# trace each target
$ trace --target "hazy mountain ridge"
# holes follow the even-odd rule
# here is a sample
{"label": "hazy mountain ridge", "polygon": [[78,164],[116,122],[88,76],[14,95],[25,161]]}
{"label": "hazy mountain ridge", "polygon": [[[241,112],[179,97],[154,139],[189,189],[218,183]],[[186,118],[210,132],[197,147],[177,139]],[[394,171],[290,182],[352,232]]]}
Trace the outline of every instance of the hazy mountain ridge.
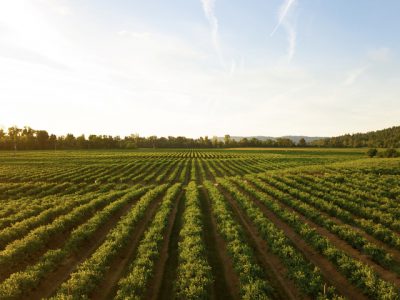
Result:
{"label": "hazy mountain ridge", "polygon": [[[292,140],[294,143],[298,143],[303,137],[305,139],[306,143],[310,143],[314,141],[325,139],[328,137],[318,137],[302,136],[292,135],[288,135],[286,136],[275,137],[267,136],[232,136],[230,137],[232,140],[239,141],[245,138],[249,140],[253,138],[255,138],[258,140],[262,141],[271,140],[275,141],[278,139],[283,138]],[[224,141],[224,137],[218,137],[218,140],[223,141]]]}

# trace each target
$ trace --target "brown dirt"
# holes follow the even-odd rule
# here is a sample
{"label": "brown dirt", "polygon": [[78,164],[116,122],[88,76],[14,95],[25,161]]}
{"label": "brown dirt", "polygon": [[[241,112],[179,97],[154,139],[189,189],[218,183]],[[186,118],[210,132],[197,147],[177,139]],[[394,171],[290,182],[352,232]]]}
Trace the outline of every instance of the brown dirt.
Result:
{"label": "brown dirt", "polygon": [[233,267],[232,261],[228,254],[225,241],[222,238],[217,231],[217,226],[216,219],[212,212],[210,200],[207,192],[203,187],[200,192],[202,192],[201,203],[203,218],[205,243],[207,248],[207,258],[212,268],[213,278],[213,284],[211,294],[211,299],[240,299],[240,295],[239,286],[240,286],[239,279]]}
{"label": "brown dirt", "polygon": [[170,214],[167,227],[164,233],[164,237],[161,249],[159,258],[155,265],[153,276],[149,282],[146,295],[143,299],[158,299],[163,281],[169,280],[173,280],[175,278],[169,278],[165,277],[167,273],[166,269],[167,267],[167,261],[169,260],[171,239],[176,218],[181,216],[178,216],[178,209],[183,201],[184,190],[182,190],[176,199],[173,209]]}
{"label": "brown dirt", "polygon": [[165,193],[162,193],[159,197],[151,202],[144,215],[135,227],[134,231],[131,236],[133,238],[127,243],[127,247],[125,247],[113,261],[110,266],[107,273],[102,278],[102,280],[90,296],[91,299],[108,299],[111,295],[115,293],[119,279],[127,272],[130,263],[135,256],[137,248],[146,230],[154,217],[163,197]]}
{"label": "brown dirt", "polygon": [[367,255],[362,253],[340,238],[326,229],[320,226],[308,219],[304,216],[285,204],[278,201],[283,208],[290,211],[294,213],[305,223],[316,230],[316,232],[325,237],[339,249],[345,252],[352,257],[368,265],[374,269],[381,277],[381,278],[394,284],[398,287],[400,287],[400,279],[399,275],[388,270],[381,266],[375,262]]}
{"label": "brown dirt", "polygon": [[182,226],[182,217],[185,207],[185,202],[183,196],[178,203],[177,210],[174,222],[169,235],[169,240],[167,252],[168,254],[165,264],[163,272],[163,276],[160,287],[158,288],[157,295],[156,299],[175,299],[174,286],[174,282],[176,278],[176,273],[178,265],[178,259],[179,255],[178,251],[179,235],[180,230]]}
{"label": "brown dirt", "polygon": [[[346,223],[334,216],[332,216],[325,212],[320,211],[321,214],[327,217],[328,217],[336,223],[340,225],[346,225],[350,227],[370,242],[381,247],[385,249],[385,251],[391,254],[396,263],[396,264],[400,266],[400,251],[387,244],[386,243],[379,240],[365,232],[363,229],[351,224]],[[354,217],[355,220],[358,217]]]}
{"label": "brown dirt", "polygon": [[177,166],[178,163],[176,162],[171,162],[171,166],[172,165],[166,173],[165,175],[164,173],[163,180],[162,178],[161,182],[155,182],[156,184],[167,183],[171,181],[168,181],[168,179],[171,174]]}
{"label": "brown dirt", "polygon": [[195,163],[196,175],[196,182],[199,183],[203,182],[204,179],[200,171],[199,161],[195,159]]}
{"label": "brown dirt", "polygon": [[[361,235],[370,242],[381,247],[385,249],[386,252],[390,253],[393,257],[399,268],[400,266],[400,251],[381,241],[375,238],[364,231],[363,229],[356,226],[355,225],[346,223],[336,217],[329,214],[320,210],[316,207],[311,204],[308,204],[318,210],[324,216],[329,218],[336,223],[340,225],[345,225],[349,226],[354,230]],[[355,220],[358,219],[363,219],[354,215],[349,212]],[[282,205],[284,205],[283,202]]]}
{"label": "brown dirt", "polygon": [[212,159],[208,161],[210,166],[210,168],[214,169],[214,170],[217,175],[217,177],[224,177],[225,175],[226,174],[222,173],[221,172],[216,166],[216,162],[215,164],[214,159]]}
{"label": "brown dirt", "polygon": [[185,164],[187,164],[186,172],[185,176],[185,180],[183,184],[187,185],[189,183],[190,179],[190,174],[191,164],[191,160],[186,160]]}
{"label": "brown dirt", "polygon": [[350,299],[367,299],[359,289],[351,284],[336,268],[329,260],[316,251],[291,228],[288,224],[283,221],[256,199],[253,199],[256,206],[261,209],[264,215],[280,229],[283,230],[287,238],[289,238],[298,250],[301,251],[305,258],[320,268],[322,274],[326,281],[335,287],[339,293]]}
{"label": "brown dirt", "polygon": [[226,199],[229,203],[236,218],[239,223],[244,229],[248,244],[253,248],[257,260],[260,266],[262,266],[266,274],[266,277],[270,283],[274,286],[274,299],[280,299],[284,300],[289,299],[309,299],[302,294],[295,286],[293,282],[285,277],[287,270],[283,265],[278,257],[269,251],[267,243],[262,238],[248,217],[239,207],[238,203],[224,190],[220,189]]}
{"label": "brown dirt", "polygon": [[173,182],[179,182],[179,178],[183,168],[184,168],[185,163],[182,164],[178,166],[179,169],[175,176],[172,180],[169,181]]}
{"label": "brown dirt", "polygon": [[[0,268],[0,282],[7,278],[13,273],[24,270],[30,265],[37,263],[37,262],[44,253],[51,249],[57,249],[62,247],[65,242],[68,238],[73,229],[79,226],[84,223],[93,216],[97,212],[91,212],[72,227],[65,231],[61,231],[53,234],[45,244],[45,247],[39,250],[29,253],[20,261],[18,263],[14,262],[8,266],[4,266]],[[103,209],[107,203],[103,203],[96,211]]]}
{"label": "brown dirt", "polygon": [[[345,207],[343,207],[337,204],[334,204],[339,207],[344,211],[345,211],[351,215],[353,219],[366,219],[375,223],[376,224],[380,224],[390,230],[395,234],[399,236],[400,238],[400,232],[389,227],[381,222],[376,221],[372,218],[363,217],[362,214],[356,214],[351,211]],[[304,187],[298,189],[304,192],[315,197],[321,198],[317,195],[316,195],[314,190],[311,192],[305,190]],[[316,189],[315,187],[313,188],[321,192],[325,192],[322,189],[317,187]],[[320,199],[326,202],[328,202],[331,200],[328,200],[322,198]],[[282,183],[286,184],[285,182]],[[351,201],[351,200],[352,199],[348,200]]]}
{"label": "brown dirt", "polygon": [[201,163],[205,172],[206,176],[205,180],[206,178],[207,180],[215,182],[215,178],[208,168],[208,167],[204,162],[204,160],[200,160],[199,164],[200,163]]}
{"label": "brown dirt", "polygon": [[30,299],[43,299],[51,296],[63,282],[67,280],[70,274],[75,270],[76,266],[86,259],[103,243],[108,233],[118,222],[122,216],[129,212],[129,211],[139,198],[127,204],[117,212],[104,224],[100,227],[86,243],[84,246],[80,247],[79,251],[64,260],[57,269],[47,275],[34,290],[30,293],[28,295]]}

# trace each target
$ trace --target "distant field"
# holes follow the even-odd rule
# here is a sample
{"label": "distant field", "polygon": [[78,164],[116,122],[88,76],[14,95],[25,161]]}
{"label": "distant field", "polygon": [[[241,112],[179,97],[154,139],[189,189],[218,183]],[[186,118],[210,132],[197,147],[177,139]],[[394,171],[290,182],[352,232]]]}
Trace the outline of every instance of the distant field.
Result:
{"label": "distant field", "polygon": [[0,299],[212,299],[400,299],[400,159],[367,158],[363,149],[246,149],[217,150],[62,151],[0,152]]}

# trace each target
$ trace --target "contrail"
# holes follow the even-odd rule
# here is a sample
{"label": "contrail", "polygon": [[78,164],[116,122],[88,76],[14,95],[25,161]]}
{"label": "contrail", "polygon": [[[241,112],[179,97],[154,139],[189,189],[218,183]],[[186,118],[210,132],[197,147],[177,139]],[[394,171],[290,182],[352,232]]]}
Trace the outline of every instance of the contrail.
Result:
{"label": "contrail", "polygon": [[273,36],[274,34],[281,25],[284,25],[287,34],[288,44],[288,51],[287,49],[288,61],[290,62],[294,56],[296,47],[296,30],[295,26],[291,24],[287,18],[288,15],[295,5],[297,1],[298,0],[285,0],[285,1],[281,6],[279,10],[278,18],[278,22],[277,24],[269,36]]}
{"label": "contrail", "polygon": [[278,22],[274,29],[271,33],[270,35],[272,36],[281,25],[291,8],[294,4],[295,4],[296,0],[286,0],[284,4],[282,5],[280,9],[278,18]]}
{"label": "contrail", "polygon": [[201,1],[205,15],[210,25],[213,44],[216,52],[220,61],[223,66],[225,65],[220,46],[219,42],[218,27],[218,20],[216,16],[215,15],[215,11],[214,9],[216,0],[201,0]]}

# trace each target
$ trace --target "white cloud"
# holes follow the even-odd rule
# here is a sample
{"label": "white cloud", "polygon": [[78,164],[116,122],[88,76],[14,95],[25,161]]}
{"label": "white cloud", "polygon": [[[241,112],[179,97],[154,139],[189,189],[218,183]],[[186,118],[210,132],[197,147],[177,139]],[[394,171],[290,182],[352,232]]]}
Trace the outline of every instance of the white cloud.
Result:
{"label": "white cloud", "polygon": [[287,49],[288,55],[288,61],[290,62],[293,58],[295,54],[296,46],[296,42],[297,34],[295,29],[293,25],[289,23],[286,23],[285,26],[287,32],[288,46],[288,51]]}
{"label": "white cloud", "polygon": [[63,16],[67,16],[72,14],[72,10],[68,2],[68,0],[32,0],[34,1],[42,4],[51,10],[55,13]]}
{"label": "white cloud", "polygon": [[[317,75],[306,69],[296,68],[291,64],[262,63],[256,65],[247,57],[227,61],[226,68],[215,68],[215,57],[203,48],[205,42],[194,43],[205,36],[203,31],[197,36],[194,29],[192,36],[178,36],[176,32],[156,30],[143,20],[137,23],[133,18],[117,24],[103,23],[103,14],[96,19],[95,10],[87,17],[83,11],[79,18],[73,15],[63,18],[55,16],[53,11],[46,9],[35,0],[0,1],[0,121],[6,127],[15,124],[47,129],[58,134],[73,133],[119,134],[123,135],[138,132],[143,135],[222,135],[228,132],[233,135],[249,135],[254,134],[275,135],[299,133],[316,135],[337,134],[353,126],[353,112],[363,116],[358,126],[372,126],[370,120],[374,120],[376,128],[383,127],[377,122],[394,122],[400,113],[398,106],[399,81],[375,80],[380,78],[376,73],[356,68],[348,73],[339,73],[333,81],[327,67]],[[296,43],[296,29],[289,26],[293,24],[290,15],[294,8],[293,3],[281,11],[280,26],[288,36],[288,57],[294,57]],[[218,42],[218,22],[215,17],[214,9],[215,1],[203,1],[204,14],[210,18],[213,35]],[[384,60],[390,51],[380,50],[374,52],[368,60],[359,62],[360,66],[374,66],[373,61]],[[373,81],[359,80],[367,73]],[[381,90],[385,91],[385,106],[381,101]],[[366,113],[359,103],[369,107],[370,113]],[[71,12],[79,11],[71,3]],[[375,119],[371,112],[381,116]]]}
{"label": "white cloud", "polygon": [[122,30],[117,33],[117,34],[121,36],[126,36],[139,39],[143,39],[151,37],[149,32],[131,32],[126,30]]}
{"label": "white cloud", "polygon": [[222,66],[225,66],[225,63],[220,44],[218,28],[219,27],[219,23],[217,18],[215,14],[215,6],[216,0],[201,0],[202,5],[204,13],[210,25],[211,29],[211,34],[214,47],[215,50],[218,56],[220,62]]}

